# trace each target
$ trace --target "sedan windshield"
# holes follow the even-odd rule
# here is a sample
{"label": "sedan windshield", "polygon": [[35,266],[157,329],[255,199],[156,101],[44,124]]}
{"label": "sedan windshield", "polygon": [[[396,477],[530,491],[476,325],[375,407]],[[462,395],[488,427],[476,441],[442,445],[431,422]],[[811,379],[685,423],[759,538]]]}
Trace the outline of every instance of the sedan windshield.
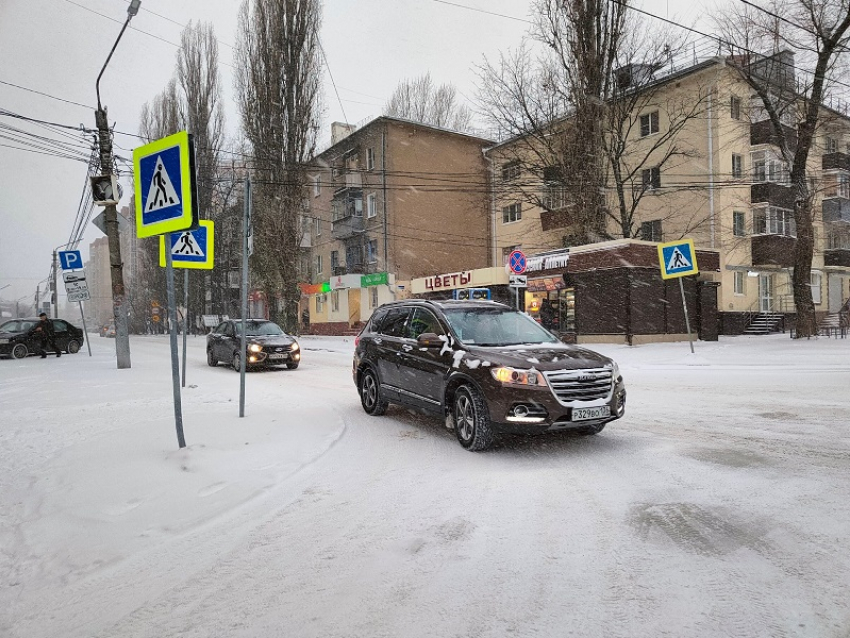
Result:
{"label": "sedan windshield", "polygon": [[9,321],[1,325],[0,326],[0,332],[12,333],[25,332],[29,331],[34,327],[36,322],[23,320],[16,320],[14,321]]}
{"label": "sedan windshield", "polygon": [[445,309],[445,315],[454,332],[463,343],[484,346],[500,346],[526,344],[544,344],[559,343],[558,339],[524,313],[498,308],[452,309]]}
{"label": "sedan windshield", "polygon": [[[281,335],[285,334],[281,328],[275,323],[267,321],[262,322],[248,321],[246,324],[246,336],[268,336]],[[235,330],[237,335],[241,335],[242,324],[239,320],[234,323]]]}

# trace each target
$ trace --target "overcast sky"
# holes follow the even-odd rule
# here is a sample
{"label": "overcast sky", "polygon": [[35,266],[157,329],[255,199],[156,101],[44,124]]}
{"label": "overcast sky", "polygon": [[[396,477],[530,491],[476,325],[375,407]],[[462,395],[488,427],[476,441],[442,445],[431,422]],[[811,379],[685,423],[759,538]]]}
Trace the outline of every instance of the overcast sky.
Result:
{"label": "overcast sky", "polygon": [[[332,120],[356,123],[377,116],[398,82],[429,72],[436,83],[452,82],[467,99],[474,100],[476,89],[475,67],[485,56],[495,60],[499,51],[517,46],[528,28],[529,0],[324,0],[322,39],[329,68],[325,69],[324,129],[328,134]],[[0,0],[0,110],[66,125],[94,128],[95,81],[126,16],[127,0]],[[52,250],[69,240],[86,176],[86,163],[14,148],[23,146],[7,138],[16,134],[0,128],[0,289],[0,299],[13,300],[26,295],[31,300],[38,282],[49,274]],[[141,10],[123,37],[101,81],[101,99],[117,132],[137,133],[141,105],[160,91],[174,72],[175,57],[182,25],[191,20],[212,21],[219,43],[228,131],[232,134],[239,126],[232,86],[232,59],[239,0],[143,0]],[[690,24],[699,18],[699,4],[680,0],[648,0],[639,5],[649,11]],[[0,126],[12,126],[79,147],[73,154],[88,157],[78,132],[66,131],[71,136],[0,114]],[[114,152],[129,159],[138,138],[117,133]],[[102,234],[90,224],[79,247],[87,259],[89,243]],[[12,85],[51,95],[41,95]],[[333,77],[339,98],[330,82]]]}

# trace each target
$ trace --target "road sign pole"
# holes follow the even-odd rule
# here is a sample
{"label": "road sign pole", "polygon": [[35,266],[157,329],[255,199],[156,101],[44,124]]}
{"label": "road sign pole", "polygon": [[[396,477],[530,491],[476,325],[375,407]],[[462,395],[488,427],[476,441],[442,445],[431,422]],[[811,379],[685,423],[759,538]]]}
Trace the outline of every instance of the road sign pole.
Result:
{"label": "road sign pole", "polygon": [[694,353],[693,337],[691,331],[689,319],[689,315],[685,297],[684,286],[683,287],[682,277],[678,277],[682,297],[684,313],[690,348],[691,353]]}
{"label": "road sign pole", "polygon": [[84,336],[90,358],[92,356],[91,351],[89,338],[87,330],[82,301],[80,301],[79,305],[83,327]]}
{"label": "road sign pole", "polygon": [[250,176],[246,174],[244,197],[244,204],[242,254],[243,258],[242,269],[242,279],[241,302],[242,325],[240,341],[240,384],[239,417],[244,417],[245,397],[245,378],[247,351],[246,346],[246,319],[248,312],[248,276],[249,222],[251,214],[251,193]]}
{"label": "road sign pole", "polygon": [[[174,277],[174,272],[171,261],[171,254],[168,250],[166,254],[167,298],[170,328],[170,338],[173,396],[175,421],[179,448],[186,447],[183,430],[178,348],[176,331],[177,324]],[[170,246],[170,236],[166,234],[166,240]]]}
{"label": "road sign pole", "polygon": [[188,274],[188,270],[184,270],[184,280],[183,284],[184,292],[184,318],[182,352],[182,387],[186,387],[186,369],[187,347],[188,315],[188,308],[189,298],[188,287],[189,283]]}

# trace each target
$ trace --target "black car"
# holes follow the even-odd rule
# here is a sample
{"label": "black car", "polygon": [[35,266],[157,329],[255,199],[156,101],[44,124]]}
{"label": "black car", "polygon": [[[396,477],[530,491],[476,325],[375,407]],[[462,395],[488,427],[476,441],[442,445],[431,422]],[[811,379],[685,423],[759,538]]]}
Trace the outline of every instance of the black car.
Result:
{"label": "black car", "polygon": [[475,452],[489,447],[498,433],[536,433],[563,429],[590,435],[599,433],[607,423],[624,415],[626,390],[616,362],[587,348],[565,344],[527,315],[502,304],[488,301],[442,301],[408,300],[386,304],[376,310],[356,340],[352,374],[365,411],[373,416],[383,414],[391,402],[438,413],[455,432],[462,446]]}
{"label": "black car", "polygon": [[[0,326],[0,356],[7,356],[18,360],[37,352],[40,348],[40,337],[34,330],[41,321],[37,318],[23,318],[7,321]],[[84,334],[82,330],[62,319],[53,319],[56,346],[61,351],[73,354],[78,352],[84,342]]]}
{"label": "black car", "polygon": [[[246,324],[246,345],[247,349],[246,368],[271,366],[284,364],[290,369],[298,368],[301,356],[300,347],[295,337],[287,334],[274,322],[258,319],[247,319]],[[207,363],[215,368],[220,361],[230,365],[239,372],[241,365],[241,340],[242,320],[227,320],[220,323],[207,337]]]}

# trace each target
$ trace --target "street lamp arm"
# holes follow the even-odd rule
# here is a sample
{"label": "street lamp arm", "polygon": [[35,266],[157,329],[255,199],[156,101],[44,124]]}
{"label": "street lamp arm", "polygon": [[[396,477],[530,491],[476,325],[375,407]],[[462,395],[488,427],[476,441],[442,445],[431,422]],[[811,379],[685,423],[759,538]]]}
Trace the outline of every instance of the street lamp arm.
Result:
{"label": "street lamp arm", "polygon": [[96,89],[98,110],[102,110],[101,101],[99,91],[99,83],[104,72],[118,44],[132,17],[132,15],[128,15],[123,26],[99,74],[96,81]]}

